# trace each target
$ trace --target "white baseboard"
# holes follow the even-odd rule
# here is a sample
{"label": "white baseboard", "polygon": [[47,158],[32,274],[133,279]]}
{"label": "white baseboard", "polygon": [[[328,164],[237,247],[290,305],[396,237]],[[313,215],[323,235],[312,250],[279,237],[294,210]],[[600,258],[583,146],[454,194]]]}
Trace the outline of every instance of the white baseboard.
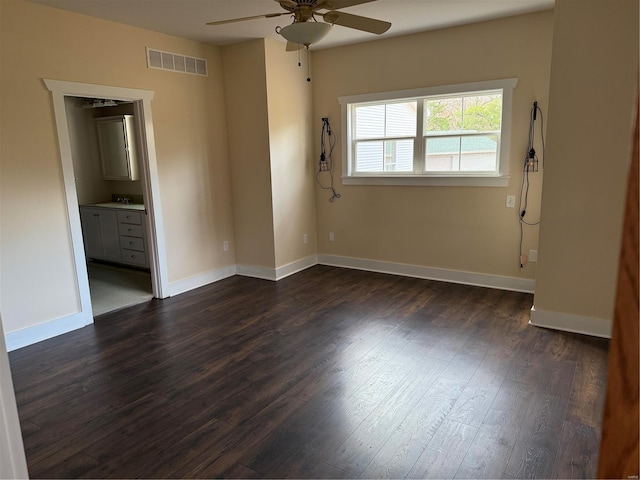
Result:
{"label": "white baseboard", "polygon": [[280,267],[276,268],[275,273],[275,279],[280,280],[284,278],[304,270],[313,266],[317,264],[317,255],[314,255],[301,259]]}
{"label": "white baseboard", "polygon": [[221,280],[232,276],[237,273],[236,265],[233,265],[214,270],[181,280],[169,283],[169,296],[174,296]]}
{"label": "white baseboard", "polygon": [[535,326],[542,327],[574,333],[576,333],[605,338],[611,338],[612,330],[612,319],[602,319],[552,311],[537,310],[532,306],[529,324]]}
{"label": "white baseboard", "polygon": [[317,264],[317,256],[313,255],[295,261],[283,266],[274,269],[272,268],[249,265],[237,265],[237,273],[238,275],[262,279],[273,281],[277,281],[306,269],[311,267]]}
{"label": "white baseboard", "polygon": [[276,270],[271,268],[249,265],[237,265],[237,275],[268,280],[272,281],[276,281]]}
{"label": "white baseboard", "polygon": [[93,323],[92,315],[79,312],[67,316],[48,321],[44,323],[35,325],[16,331],[5,334],[6,347],[9,352],[45,340],[49,339],[62,334],[67,333]]}
{"label": "white baseboard", "polygon": [[340,267],[419,278],[491,288],[528,293],[534,293],[535,280],[461,271],[413,265],[348,257],[320,254],[318,258],[318,264]]}

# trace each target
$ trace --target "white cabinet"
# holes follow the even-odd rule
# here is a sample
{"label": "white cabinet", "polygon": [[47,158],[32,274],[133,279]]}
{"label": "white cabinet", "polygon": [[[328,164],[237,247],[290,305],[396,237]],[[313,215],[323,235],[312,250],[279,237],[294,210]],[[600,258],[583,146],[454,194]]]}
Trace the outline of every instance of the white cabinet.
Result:
{"label": "white cabinet", "polygon": [[133,115],[121,115],[117,116],[99,118],[95,119],[102,167],[103,180],[139,180],[138,166],[134,119]]}
{"label": "white cabinet", "polygon": [[92,258],[113,261],[120,261],[121,257],[117,216],[116,211],[100,208],[93,208],[81,207],[81,218],[86,256]]}
{"label": "white cabinet", "polygon": [[149,268],[146,230],[142,211],[119,208],[110,208],[86,206],[81,206],[80,211],[86,258],[108,261]]}
{"label": "white cabinet", "polygon": [[119,236],[120,234],[121,262],[142,267],[149,267],[146,245],[146,234],[143,221],[142,212],[126,210],[121,210],[117,212]]}

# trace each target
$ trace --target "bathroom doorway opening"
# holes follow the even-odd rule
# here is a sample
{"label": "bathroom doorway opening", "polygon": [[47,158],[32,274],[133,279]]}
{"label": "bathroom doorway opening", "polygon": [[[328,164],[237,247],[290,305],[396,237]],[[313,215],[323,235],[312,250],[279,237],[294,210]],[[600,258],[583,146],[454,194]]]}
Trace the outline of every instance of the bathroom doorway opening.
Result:
{"label": "bathroom doorway opening", "polygon": [[134,102],[100,98],[64,96],[77,199],[79,207],[92,310],[94,318],[105,313],[148,301],[154,296],[150,271],[148,238],[143,217],[146,211],[144,190],[140,176],[140,134],[135,121]]}
{"label": "bathroom doorway opening", "polygon": [[[94,316],[153,298],[164,298],[168,296],[166,261],[151,107],[152,91],[51,80],[44,80],[52,94],[58,134],[69,221],[78,285],[79,303],[84,324],[92,323]],[[112,150],[114,145],[106,145],[97,123],[115,121],[119,118],[128,124],[131,145],[135,145],[136,161],[130,165],[138,173],[130,178],[115,177],[110,166],[105,167],[101,160],[101,149]],[[108,131],[118,131],[116,123],[104,127]]]}

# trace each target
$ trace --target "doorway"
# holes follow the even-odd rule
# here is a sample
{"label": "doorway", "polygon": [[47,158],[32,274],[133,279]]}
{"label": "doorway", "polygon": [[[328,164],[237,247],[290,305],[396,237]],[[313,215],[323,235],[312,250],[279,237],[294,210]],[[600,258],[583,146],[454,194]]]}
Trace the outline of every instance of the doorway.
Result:
{"label": "doorway", "polygon": [[[133,102],[110,99],[64,96],[77,198],[79,205],[93,317],[115,310],[147,301],[153,298],[152,281],[149,268],[148,242],[142,218],[145,211],[145,197],[139,173],[140,151],[140,135],[136,128]],[[126,231],[135,229],[133,233]]]}
{"label": "doorway", "polygon": [[[145,284],[145,275],[150,285],[149,297],[164,298],[168,297],[168,285],[156,157],[151,107],[152,91],[51,80],[43,80],[52,94],[58,135],[70,230],[76,270],[80,315],[85,325],[93,322],[93,316],[108,310],[118,308],[126,305],[105,306],[93,301],[89,278],[97,269],[107,284],[133,287],[119,290],[135,290],[135,285]],[[89,128],[92,133],[96,127],[76,120],[69,112],[69,105],[82,106],[82,102],[108,99],[111,105],[131,113],[134,121],[138,151],[139,183],[135,188],[132,183],[116,184],[104,189],[96,184],[87,189],[79,183],[74,166],[74,150],[89,148],[90,142],[81,142],[78,148],[77,128]],[[114,262],[112,258],[102,259],[84,252],[87,242],[82,229],[80,207],[88,197],[91,204],[114,204],[98,207],[113,210],[109,217],[129,224],[132,245],[129,252],[134,256],[139,253],[135,237],[139,231],[144,231],[144,242],[147,265],[136,265],[137,259],[126,262]],[[138,221],[122,218],[122,212],[136,210],[128,207],[124,210],[120,210],[122,198],[127,197],[125,204],[137,205]],[[87,190],[100,195],[100,200],[87,195]],[[114,196],[109,197],[106,190],[113,190]],[[127,305],[138,301],[124,300]],[[115,224],[116,232],[120,224]],[[82,115],[89,117],[89,112]],[[80,158],[75,158],[76,165]]]}

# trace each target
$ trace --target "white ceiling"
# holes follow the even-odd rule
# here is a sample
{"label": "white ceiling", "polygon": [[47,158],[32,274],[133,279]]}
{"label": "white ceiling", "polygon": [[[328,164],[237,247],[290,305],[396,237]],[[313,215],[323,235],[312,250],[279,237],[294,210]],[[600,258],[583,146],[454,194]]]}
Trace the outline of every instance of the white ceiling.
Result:
{"label": "white ceiling", "polygon": [[[218,26],[206,26],[205,22],[271,13],[282,12],[281,6],[273,0],[30,0],[38,3],[181,37],[219,46],[256,38],[271,38],[283,41],[275,32],[275,27],[290,23],[287,16],[269,19],[265,18]],[[549,9],[554,7],[555,0],[377,0],[370,3],[344,8],[344,12],[390,21],[393,25],[388,32],[379,36],[335,25],[327,37],[311,48],[318,49],[373,40],[384,37],[396,36]]]}

